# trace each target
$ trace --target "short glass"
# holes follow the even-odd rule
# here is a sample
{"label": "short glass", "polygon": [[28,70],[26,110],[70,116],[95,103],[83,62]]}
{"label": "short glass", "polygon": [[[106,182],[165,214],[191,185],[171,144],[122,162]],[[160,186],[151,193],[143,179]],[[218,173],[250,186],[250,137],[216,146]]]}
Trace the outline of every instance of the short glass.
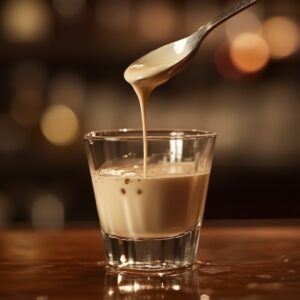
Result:
{"label": "short glass", "polygon": [[88,160],[104,244],[106,258],[109,265],[123,270],[158,271],[170,270],[191,265],[196,258],[203,215],[216,137],[215,133],[196,130],[147,130],[147,140],[148,152],[146,172],[145,177],[143,163],[143,138],[141,130],[127,129],[96,131],[88,133],[84,136],[87,150]]}

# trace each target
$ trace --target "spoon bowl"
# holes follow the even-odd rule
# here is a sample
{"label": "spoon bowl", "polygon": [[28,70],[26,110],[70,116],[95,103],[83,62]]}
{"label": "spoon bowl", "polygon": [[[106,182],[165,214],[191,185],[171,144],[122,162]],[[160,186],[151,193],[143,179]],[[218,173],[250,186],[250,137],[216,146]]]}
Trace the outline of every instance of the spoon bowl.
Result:
{"label": "spoon bowl", "polygon": [[144,82],[148,85],[155,81],[155,87],[167,81],[185,68],[197,51],[199,47],[209,32],[228,19],[252,5],[256,3],[259,0],[240,0],[227,10],[215,18],[205,25],[200,27],[199,29],[189,36],[165,45],[150,52],[135,61],[125,70],[124,77],[130,83],[137,83],[142,86]]}

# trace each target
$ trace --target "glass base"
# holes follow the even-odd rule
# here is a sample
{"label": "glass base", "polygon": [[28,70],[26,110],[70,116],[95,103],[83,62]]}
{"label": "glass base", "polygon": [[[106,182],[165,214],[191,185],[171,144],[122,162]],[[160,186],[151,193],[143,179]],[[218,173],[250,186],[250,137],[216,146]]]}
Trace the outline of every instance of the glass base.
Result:
{"label": "glass base", "polygon": [[130,271],[167,271],[179,268],[187,267],[193,263],[196,257],[200,233],[200,227],[195,230],[186,232],[174,237],[154,239],[127,239],[109,235],[103,232],[102,233],[104,243],[106,258],[110,266],[120,269]]}

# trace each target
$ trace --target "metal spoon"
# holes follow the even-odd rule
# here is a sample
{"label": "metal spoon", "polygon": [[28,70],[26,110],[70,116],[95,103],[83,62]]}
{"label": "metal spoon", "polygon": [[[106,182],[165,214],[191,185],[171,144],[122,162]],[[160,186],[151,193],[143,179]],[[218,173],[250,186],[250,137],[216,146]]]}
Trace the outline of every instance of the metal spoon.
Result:
{"label": "metal spoon", "polygon": [[146,54],[134,62],[125,70],[124,77],[130,84],[135,83],[142,84],[144,80],[146,85],[150,84],[150,82],[156,86],[161,84],[169,79],[185,68],[198,49],[201,43],[210,32],[219,25],[228,19],[256,3],[259,0],[239,0],[231,7],[224,12],[213,19],[205,25],[200,27],[196,32],[187,37],[163,46]]}

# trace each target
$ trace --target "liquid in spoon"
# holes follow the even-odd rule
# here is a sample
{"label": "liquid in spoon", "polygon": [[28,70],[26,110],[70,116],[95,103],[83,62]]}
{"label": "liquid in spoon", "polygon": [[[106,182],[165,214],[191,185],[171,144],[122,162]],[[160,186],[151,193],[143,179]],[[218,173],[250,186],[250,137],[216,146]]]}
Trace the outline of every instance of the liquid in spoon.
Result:
{"label": "liquid in spoon", "polygon": [[[162,84],[168,80],[172,77],[171,67],[178,58],[179,52],[171,56],[169,51],[161,51],[159,56],[159,64],[155,56],[148,60],[146,55],[143,61],[139,60],[139,63],[132,63],[125,71],[124,76],[125,80],[131,84],[138,98],[139,102],[142,120],[143,138],[143,176],[146,177],[147,171],[147,156],[148,152],[147,148],[147,105],[148,99],[152,91],[158,86]],[[170,72],[166,72],[164,71],[170,67]]]}
{"label": "liquid in spoon", "polygon": [[124,74],[125,79],[132,85],[138,97],[142,116],[143,132],[143,142],[144,176],[146,176],[147,158],[147,136],[146,127],[147,123],[146,116],[146,107],[148,98],[153,89],[165,82],[172,77],[185,68],[198,49],[201,43],[207,35],[210,32],[225,21],[254,4],[259,0],[239,0],[228,9],[205,25],[200,27],[199,29],[189,36],[180,40],[170,43],[150,52],[134,62],[127,68]]}

